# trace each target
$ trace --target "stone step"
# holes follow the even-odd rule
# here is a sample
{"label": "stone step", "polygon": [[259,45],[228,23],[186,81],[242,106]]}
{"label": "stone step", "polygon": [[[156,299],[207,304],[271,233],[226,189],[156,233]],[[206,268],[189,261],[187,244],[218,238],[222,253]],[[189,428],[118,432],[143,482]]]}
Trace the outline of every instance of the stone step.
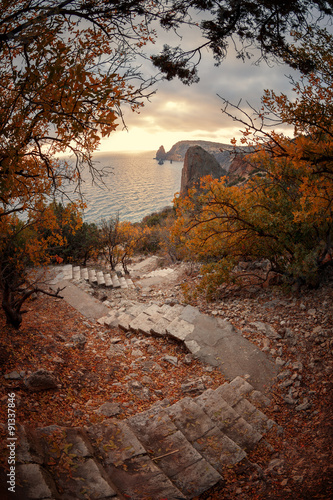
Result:
{"label": "stone step", "polygon": [[120,288],[121,287],[123,289],[127,289],[128,287],[128,285],[126,279],[123,277],[119,277]]}
{"label": "stone step", "polygon": [[81,268],[80,266],[72,266],[70,263],[69,265],[63,266],[62,270],[64,279],[79,281],[79,280],[83,279],[88,281],[99,286],[104,286],[109,287],[126,289],[131,288],[135,288],[135,285],[132,279],[128,276],[122,277],[118,277],[116,273],[105,273],[102,271],[97,271],[94,269]]}
{"label": "stone step", "polygon": [[213,421],[217,427],[233,441],[246,451],[251,449],[262,439],[262,435],[230,406],[221,396],[217,390],[208,389],[203,393],[195,398],[195,402],[202,408]]}
{"label": "stone step", "polygon": [[[19,465],[23,470],[19,469],[18,474],[23,483],[22,487],[26,490],[28,499],[47,498],[58,498],[63,500],[91,498],[110,498],[114,500],[118,498],[116,489],[99,461],[93,456],[94,452],[93,448],[83,429],[66,428],[54,425],[34,430],[29,433],[31,450],[39,446],[42,466],[33,463]],[[45,486],[42,477],[53,495],[44,496]],[[43,497],[37,486],[37,478],[43,486]]]}
{"label": "stone step", "polygon": [[97,271],[96,274],[97,279],[97,283],[100,287],[101,286],[105,285],[104,273],[101,271]]}
{"label": "stone step", "polygon": [[112,283],[114,288],[120,288],[121,286],[117,275],[113,273],[111,276]]}
{"label": "stone step", "polygon": [[154,461],[163,472],[182,493],[187,498],[192,498],[202,493],[223,479],[218,472],[191,444],[163,410],[152,409],[145,412],[141,413],[129,418],[127,422]]}
{"label": "stone step", "polygon": [[276,427],[275,422],[267,417],[266,415],[247,399],[243,398],[247,396],[249,397],[255,392],[259,395],[259,391],[254,391],[253,386],[240,377],[238,377],[240,383],[244,390],[246,385],[248,392],[244,392],[240,391],[235,383],[234,386],[227,383],[216,389],[216,393],[234,409],[238,415],[243,417],[248,423],[262,435],[267,433],[274,427]]}
{"label": "stone step", "polygon": [[186,397],[172,405],[155,405],[150,409],[124,420],[111,419],[83,428],[65,428],[54,425],[29,431],[19,426],[19,445],[17,450],[18,476],[23,483],[27,500],[41,498],[69,500],[73,498],[110,499],[130,498],[139,500],[156,499],[192,499],[218,483],[222,485],[224,468],[243,462],[245,468],[249,464],[246,451],[257,445],[263,436],[253,427],[257,425],[266,432],[268,419],[263,414],[253,419],[253,426],[244,420],[242,412],[251,420],[255,411],[244,396],[253,394],[253,387],[242,378],[238,377],[230,383],[225,384],[214,390],[206,390],[201,396],[194,398]]}
{"label": "stone step", "polygon": [[82,270],[81,268],[81,278],[87,280],[89,279],[88,270],[87,268],[83,268]]}
{"label": "stone step", "polygon": [[198,452],[222,475],[224,466],[233,465],[243,460],[246,456],[246,452],[219,429],[212,420],[192,398],[186,397],[171,406],[164,409],[176,427],[181,430],[187,439]]}
{"label": "stone step", "polygon": [[106,471],[120,492],[127,498],[140,500],[165,498],[168,499],[185,498],[180,491],[161,470],[141,443],[136,434],[128,424],[128,421],[118,421],[114,419],[105,423],[92,426],[87,429],[87,433],[91,441],[92,445],[100,456]]}
{"label": "stone step", "polygon": [[106,273],[104,274],[105,286],[108,287],[113,287],[112,281],[110,273]]}
{"label": "stone step", "polygon": [[97,279],[96,272],[94,269],[89,269],[88,272],[88,278],[90,283],[97,283]]}

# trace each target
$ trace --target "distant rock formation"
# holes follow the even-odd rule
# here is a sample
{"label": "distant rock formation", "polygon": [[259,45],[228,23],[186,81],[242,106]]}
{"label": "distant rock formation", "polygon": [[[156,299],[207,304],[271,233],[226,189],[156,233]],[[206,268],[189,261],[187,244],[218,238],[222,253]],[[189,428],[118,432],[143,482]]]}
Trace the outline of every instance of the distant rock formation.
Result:
{"label": "distant rock formation", "polygon": [[166,158],[166,152],[164,147],[162,144],[158,150],[155,157],[157,159],[155,160],[160,160],[164,161]]}
{"label": "distant rock formation", "polygon": [[[233,145],[209,141],[200,141],[202,140],[194,141],[189,140],[187,141],[180,141],[173,145],[167,153],[162,145],[156,153],[156,159],[165,161],[166,160],[182,162],[184,161],[187,150],[193,146],[199,146],[210,154],[214,156],[222,168],[228,172],[234,158],[234,149]],[[238,147],[239,150],[246,149],[245,147]]]}
{"label": "distant rock formation", "polygon": [[182,195],[186,195],[189,189],[195,186],[198,187],[200,183],[200,179],[210,174],[214,178],[219,179],[221,176],[226,175],[226,171],[222,169],[216,158],[199,146],[193,146],[189,147],[185,155],[184,164],[182,171],[180,194]]}

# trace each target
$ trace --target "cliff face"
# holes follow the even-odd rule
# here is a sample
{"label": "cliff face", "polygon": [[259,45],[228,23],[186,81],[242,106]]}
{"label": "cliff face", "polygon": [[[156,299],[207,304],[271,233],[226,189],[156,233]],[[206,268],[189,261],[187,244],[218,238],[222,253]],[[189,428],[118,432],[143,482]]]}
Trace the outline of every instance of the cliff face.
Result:
{"label": "cliff face", "polygon": [[216,158],[199,146],[189,147],[185,155],[184,164],[182,171],[180,194],[186,195],[189,188],[196,186],[199,187],[200,183],[200,179],[210,174],[214,178],[218,179],[222,176],[226,174],[226,171],[222,169]]}
{"label": "cliff face", "polygon": [[[186,153],[189,148],[195,146],[199,146],[214,157],[223,169],[228,171],[231,164],[234,158],[234,149],[232,145],[215,142],[207,141],[197,141],[180,141],[173,145],[171,149],[166,153],[163,146],[161,146],[156,154],[157,159],[169,160],[183,162],[185,158]],[[162,147],[165,154],[163,158],[158,157],[157,155],[162,153]]]}
{"label": "cliff face", "polygon": [[240,154],[234,158],[231,163],[229,169],[229,175],[231,178],[234,177],[247,177],[253,170],[253,166],[248,162],[244,159],[242,154]]}

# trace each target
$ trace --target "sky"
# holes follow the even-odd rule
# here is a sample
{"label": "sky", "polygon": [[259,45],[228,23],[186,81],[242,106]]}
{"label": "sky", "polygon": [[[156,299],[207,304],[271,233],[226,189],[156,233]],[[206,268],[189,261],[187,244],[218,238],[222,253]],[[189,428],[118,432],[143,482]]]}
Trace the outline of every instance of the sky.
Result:
{"label": "sky", "polygon": [[[123,130],[122,124],[119,125],[117,131],[112,133],[110,137],[102,140],[99,151],[128,151],[157,150],[162,144],[167,152],[179,140],[205,140],[230,144],[232,137],[241,138],[241,125],[222,113],[223,102],[220,96],[235,104],[241,99],[245,106],[247,100],[253,107],[259,107],[264,89],[273,89],[277,92],[290,93],[291,86],[287,76],[293,72],[289,67],[275,64],[268,65],[263,61],[257,65],[258,55],[254,55],[253,59],[245,62],[236,58],[235,50],[231,47],[226,58],[219,67],[215,67],[211,54],[204,52],[199,68],[200,82],[189,86],[182,84],[178,79],[171,81],[160,81],[153,88],[157,91],[137,114],[128,109],[123,109],[127,130]],[[196,31],[188,29],[180,43],[183,48],[196,46],[200,40]],[[161,33],[156,46],[146,48],[156,53],[166,40],[165,35]],[[156,71],[150,63],[144,62],[144,71],[153,75]]]}

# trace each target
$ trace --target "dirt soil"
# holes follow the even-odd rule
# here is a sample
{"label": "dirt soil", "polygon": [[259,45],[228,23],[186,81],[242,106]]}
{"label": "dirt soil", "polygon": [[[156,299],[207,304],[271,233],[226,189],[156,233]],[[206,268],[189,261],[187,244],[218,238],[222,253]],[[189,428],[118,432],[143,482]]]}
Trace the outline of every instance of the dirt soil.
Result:
{"label": "dirt soil", "polygon": [[[16,417],[18,424],[27,424],[37,427],[53,424],[68,426],[81,426],[101,421],[107,417],[97,411],[105,401],[115,404],[117,418],[124,419],[166,398],[172,403],[187,395],[183,386],[188,382],[202,383],[207,388],[215,388],[226,381],[217,369],[201,363],[188,354],[183,346],[171,340],[124,332],[118,329],[109,329],[87,320],[62,300],[39,295],[29,302],[22,326],[18,332],[6,325],[1,311],[0,315],[1,441],[5,442],[8,393],[15,392],[17,403]],[[258,448],[249,458],[260,465],[261,469],[254,469],[251,474],[240,467],[230,468],[225,477],[225,484],[201,495],[201,500],[228,499],[330,499],[333,491],[332,430],[333,405],[332,396],[333,347],[332,328],[332,280],[317,289],[290,294],[280,289],[266,289],[255,287],[249,290],[234,290],[216,302],[197,301],[196,305],[204,312],[227,319],[242,331],[243,335],[282,363],[280,374],[269,395],[272,402],[266,413],[284,428],[284,434],[271,443],[276,451],[268,457]],[[197,278],[178,271],[176,283],[169,280],[168,286],[155,285],[135,290],[139,302],[153,300],[160,304],[167,300],[183,302],[181,283],[193,284]],[[24,384],[24,377],[42,367],[53,372],[58,384],[57,389],[31,393]],[[281,337],[275,340],[269,339],[251,327],[254,320],[272,325]],[[85,341],[76,344],[71,337],[81,333]],[[111,345],[122,346],[117,354],[108,352]],[[138,360],[147,361],[147,371],[138,368]],[[1,458],[5,463],[7,450],[3,447]]]}

